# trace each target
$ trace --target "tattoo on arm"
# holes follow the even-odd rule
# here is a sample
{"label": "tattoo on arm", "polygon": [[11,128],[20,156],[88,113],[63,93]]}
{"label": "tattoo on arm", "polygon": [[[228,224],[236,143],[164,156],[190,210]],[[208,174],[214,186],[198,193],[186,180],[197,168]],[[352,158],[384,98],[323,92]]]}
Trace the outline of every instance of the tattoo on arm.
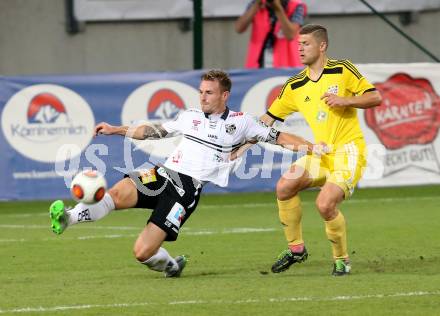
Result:
{"label": "tattoo on arm", "polygon": [[169,134],[168,133],[160,124],[150,124],[152,125],[148,125],[144,126],[144,130],[143,133],[144,139],[160,139],[165,137]]}

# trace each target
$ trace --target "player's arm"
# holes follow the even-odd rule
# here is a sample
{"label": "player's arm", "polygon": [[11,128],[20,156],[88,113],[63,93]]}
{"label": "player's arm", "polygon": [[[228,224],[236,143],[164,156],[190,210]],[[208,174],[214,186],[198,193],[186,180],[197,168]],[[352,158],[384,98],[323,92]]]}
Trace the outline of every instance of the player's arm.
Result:
{"label": "player's arm", "polygon": [[327,92],[322,95],[320,99],[324,99],[326,104],[330,107],[353,107],[361,109],[365,109],[370,108],[377,106],[382,102],[382,98],[380,94],[377,90],[372,91],[368,91],[361,95],[357,96],[343,97],[332,94]]}
{"label": "player's arm", "polygon": [[264,114],[258,119],[262,122],[267,126],[272,126],[274,124],[275,120],[274,118],[270,116],[266,113]]}
{"label": "player's arm", "polygon": [[314,148],[314,144],[311,143],[299,136],[283,132],[279,132],[278,136],[276,140],[276,144],[284,148],[294,151],[304,151],[308,153],[313,153]]}
{"label": "player's arm", "polygon": [[324,143],[321,143],[318,145],[312,143],[297,135],[292,134],[284,132],[280,132],[273,128],[271,130],[266,138],[264,139],[259,138],[258,140],[261,141],[281,146],[282,147],[294,151],[299,151],[308,153],[312,154],[321,155],[329,152],[328,146]]}
{"label": "player's arm", "polygon": [[260,8],[261,4],[261,0],[256,0],[246,11],[246,12],[237,19],[235,23],[235,29],[237,33],[243,33],[248,27],[251,23],[255,15],[258,11]]}
{"label": "player's arm", "polygon": [[[257,140],[249,140],[244,143],[244,144],[233,151],[230,156],[230,160],[232,161],[243,155],[247,150],[257,143]],[[259,119],[261,123],[262,123],[267,126],[272,126],[275,121],[276,120],[267,114],[263,114]]]}
{"label": "player's arm", "polygon": [[160,139],[166,137],[169,133],[159,124],[145,124],[137,126],[114,126],[104,122],[98,124],[95,128],[95,136],[100,134],[105,135],[117,135],[126,136],[131,138],[140,140],[151,139]]}
{"label": "player's arm", "polygon": [[319,147],[326,144],[321,144],[320,146],[316,146],[303,138],[299,136],[284,132],[281,132],[276,129],[272,127],[269,127],[260,121],[259,123],[256,122],[249,119],[248,122],[249,122],[247,136],[251,141],[256,140],[260,142],[264,142],[281,146],[282,147],[294,151],[303,151],[309,153],[314,153],[321,154],[327,152],[326,148],[322,148],[322,153],[319,149]]}

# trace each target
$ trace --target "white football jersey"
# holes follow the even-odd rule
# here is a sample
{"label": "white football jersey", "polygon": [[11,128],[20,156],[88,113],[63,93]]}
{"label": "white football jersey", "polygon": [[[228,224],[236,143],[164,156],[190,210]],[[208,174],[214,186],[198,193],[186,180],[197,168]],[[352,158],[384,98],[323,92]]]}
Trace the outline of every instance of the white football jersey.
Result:
{"label": "white football jersey", "polygon": [[192,177],[203,182],[211,182],[220,186],[228,186],[229,174],[233,171],[237,161],[230,161],[229,156],[232,150],[244,144],[247,140],[256,139],[259,141],[275,143],[278,135],[278,131],[270,127],[265,126],[249,115],[241,112],[235,112],[226,108],[225,112],[221,114],[206,114],[198,109],[189,109],[180,113],[175,120],[164,123],[162,127],[169,133],[183,136],[182,140],[165,162],[164,166],[178,172]]}

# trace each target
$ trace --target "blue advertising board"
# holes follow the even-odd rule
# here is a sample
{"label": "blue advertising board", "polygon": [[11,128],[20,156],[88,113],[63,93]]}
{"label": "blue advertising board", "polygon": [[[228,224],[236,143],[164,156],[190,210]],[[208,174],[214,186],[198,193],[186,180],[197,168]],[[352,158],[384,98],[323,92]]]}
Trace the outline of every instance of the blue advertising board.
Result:
{"label": "blue advertising board", "polygon": [[[1,120],[0,149],[2,157],[0,164],[1,181],[0,186],[0,200],[22,200],[68,198],[70,181],[75,173],[85,168],[97,169],[104,174],[110,186],[117,182],[124,173],[133,169],[145,168],[164,161],[178,139],[134,142],[119,136],[103,137],[93,137],[94,126],[98,123],[104,121],[114,125],[131,125],[141,121],[160,122],[173,119],[178,112],[186,108],[199,107],[198,88],[202,71],[180,72],[126,73],[119,74],[32,76],[0,77],[0,106]],[[293,153],[275,151],[267,145],[253,147],[246,155],[238,169],[232,174],[227,188],[206,185],[205,192],[272,191],[284,168],[288,167],[295,158]],[[233,70],[229,72],[233,83],[232,92],[228,104],[232,110],[247,112],[256,116],[263,114],[287,78],[298,73],[299,69],[262,69],[258,70]]]}

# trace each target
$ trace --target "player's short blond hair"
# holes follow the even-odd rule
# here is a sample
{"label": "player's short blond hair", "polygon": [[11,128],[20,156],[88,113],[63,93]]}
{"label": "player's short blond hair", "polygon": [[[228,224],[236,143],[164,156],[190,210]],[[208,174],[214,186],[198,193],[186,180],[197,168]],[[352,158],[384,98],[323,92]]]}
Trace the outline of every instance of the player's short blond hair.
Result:
{"label": "player's short blond hair", "polygon": [[226,91],[230,92],[232,84],[231,80],[226,72],[222,70],[209,70],[209,71],[203,74],[202,73],[201,80],[204,81],[218,81],[222,90],[222,91]]}
{"label": "player's short blond hair", "polygon": [[324,42],[326,43],[326,47],[328,47],[329,42],[327,29],[323,26],[318,24],[306,24],[300,29],[299,34],[303,35],[308,34],[312,34],[312,35],[319,43]]}

